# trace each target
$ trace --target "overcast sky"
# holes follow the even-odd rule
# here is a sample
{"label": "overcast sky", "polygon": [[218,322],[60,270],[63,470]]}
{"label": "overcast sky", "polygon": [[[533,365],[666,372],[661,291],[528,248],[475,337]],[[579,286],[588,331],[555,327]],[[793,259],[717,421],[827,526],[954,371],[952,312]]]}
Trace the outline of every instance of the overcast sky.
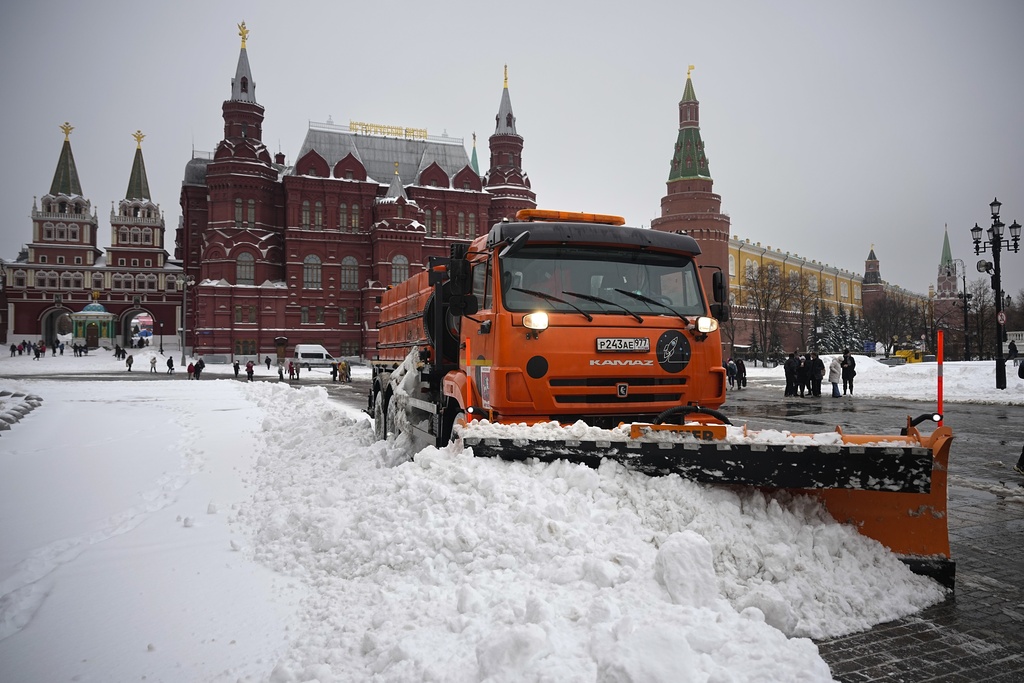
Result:
{"label": "overcast sky", "polygon": [[[689,63],[701,109],[701,129],[717,191],[732,222],[732,234],[859,273],[873,244],[885,280],[922,294],[934,282],[946,223],[954,257],[966,261],[969,281],[979,277],[968,228],[991,225],[987,204],[999,197],[1005,223],[1024,220],[1024,39],[1024,2],[991,2],[644,2],[386,3],[41,2],[5,4],[0,23],[0,90],[3,100],[2,146],[7,169],[0,187],[0,257],[12,259],[30,238],[32,198],[48,192],[63,139],[59,126],[67,120],[75,127],[71,140],[84,193],[100,213],[100,247],[108,246],[110,203],[125,197],[135,144],[130,134],[140,128],[151,191],[165,213],[171,241],[178,221],[180,182],[192,149],[211,152],[224,133],[220,105],[229,96],[239,50],[238,21],[250,28],[248,50],[258,101],[265,107],[264,142],[293,163],[310,121],[361,121],[413,127],[464,138],[469,152],[474,131],[484,172],[506,64],[518,131],[525,139],[523,162],[541,207],[621,214],[629,224],[646,226],[659,214],[678,126],[677,111]],[[1003,253],[1004,288],[1015,296],[1024,286],[1024,255]]]}

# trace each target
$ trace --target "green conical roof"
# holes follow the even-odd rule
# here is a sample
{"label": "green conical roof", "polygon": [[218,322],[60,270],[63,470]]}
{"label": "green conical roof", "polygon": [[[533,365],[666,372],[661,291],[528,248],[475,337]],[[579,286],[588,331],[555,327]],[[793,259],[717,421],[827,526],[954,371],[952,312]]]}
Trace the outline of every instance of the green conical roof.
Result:
{"label": "green conical roof", "polygon": [[69,196],[79,196],[83,195],[70,143],[66,136],[50,189],[50,195],[63,194]]}
{"label": "green conical roof", "polygon": [[680,112],[680,125],[670,169],[669,181],[691,178],[711,178],[698,123],[699,103],[696,98],[691,78],[688,73],[683,96],[679,104]]}
{"label": "green conical roof", "polygon": [[951,265],[953,260],[952,258],[950,245],[948,235],[948,226],[944,232],[944,238],[940,262],[940,266],[945,265]]}
{"label": "green conical roof", "polygon": [[474,131],[473,136],[473,143],[471,159],[471,167],[477,175],[480,175],[476,146],[476,135]]}
{"label": "green conical roof", "polygon": [[141,147],[139,146],[136,150],[130,177],[128,186],[125,198],[129,200],[136,199],[142,199],[151,200],[151,197]]}

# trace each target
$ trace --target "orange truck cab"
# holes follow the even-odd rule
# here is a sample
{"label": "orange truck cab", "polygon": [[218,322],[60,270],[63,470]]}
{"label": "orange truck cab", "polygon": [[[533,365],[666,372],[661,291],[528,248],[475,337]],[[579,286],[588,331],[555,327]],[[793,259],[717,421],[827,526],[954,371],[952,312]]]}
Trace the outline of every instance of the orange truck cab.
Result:
{"label": "orange truck cab", "polygon": [[[608,428],[623,422],[653,421],[663,411],[681,406],[719,407],[726,398],[718,323],[728,315],[721,271],[714,273],[715,304],[709,303],[701,284],[698,244],[689,236],[623,226],[621,217],[530,210],[518,212],[516,221],[503,221],[468,245],[453,245],[451,259],[432,259],[431,268],[388,290],[381,300],[380,333],[369,406],[381,437],[405,423],[438,446],[448,442],[454,422],[485,418],[502,423],[577,422]],[[406,413],[409,419],[398,421],[397,412]]]}

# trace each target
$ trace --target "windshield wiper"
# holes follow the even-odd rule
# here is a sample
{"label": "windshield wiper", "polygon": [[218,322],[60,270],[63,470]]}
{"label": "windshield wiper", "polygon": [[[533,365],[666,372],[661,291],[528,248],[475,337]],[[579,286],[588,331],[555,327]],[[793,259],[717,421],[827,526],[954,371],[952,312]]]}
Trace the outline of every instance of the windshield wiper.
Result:
{"label": "windshield wiper", "polygon": [[684,316],[672,307],[668,305],[644,295],[627,290],[616,288],[613,290],[634,299],[645,303],[649,305],[655,305],[666,309],[681,319],[685,325],[689,325],[689,320]]}
{"label": "windshield wiper", "polygon": [[639,323],[643,323],[643,319],[640,315],[617,303],[596,296],[572,292],[566,291],[562,291],[563,294],[598,303],[615,306],[621,309],[628,314],[636,319]]}
{"label": "windshield wiper", "polygon": [[515,287],[511,287],[512,291],[522,292],[546,300],[564,304],[574,309],[586,318],[589,322],[593,320],[592,316],[570,302],[553,295],[543,292]]}

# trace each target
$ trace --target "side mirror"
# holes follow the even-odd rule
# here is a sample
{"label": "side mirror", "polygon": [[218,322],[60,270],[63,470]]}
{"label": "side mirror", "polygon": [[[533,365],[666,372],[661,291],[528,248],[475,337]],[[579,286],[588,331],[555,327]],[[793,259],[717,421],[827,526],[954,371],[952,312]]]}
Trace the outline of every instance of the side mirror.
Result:
{"label": "side mirror", "polygon": [[720,303],[713,303],[710,307],[712,317],[716,318],[721,323],[727,322],[730,317],[730,309],[728,304]]}
{"label": "side mirror", "polygon": [[716,303],[723,303],[727,301],[726,288],[722,271],[718,270],[713,273],[712,282],[713,298]]}
{"label": "side mirror", "polygon": [[506,243],[506,245],[499,254],[499,258],[503,259],[514,255],[525,246],[529,239],[529,233],[524,231],[520,233]]}
{"label": "side mirror", "polygon": [[459,316],[473,315],[477,313],[479,309],[479,304],[477,298],[470,294],[465,295],[453,295],[449,300],[448,305],[449,311],[452,315]]}

